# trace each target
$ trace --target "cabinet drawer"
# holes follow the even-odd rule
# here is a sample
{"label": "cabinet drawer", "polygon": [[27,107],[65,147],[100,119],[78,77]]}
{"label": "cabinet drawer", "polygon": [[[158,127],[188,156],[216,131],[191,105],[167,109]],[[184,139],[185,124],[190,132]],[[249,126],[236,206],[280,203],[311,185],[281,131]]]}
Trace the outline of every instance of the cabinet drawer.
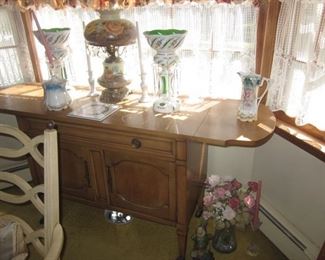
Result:
{"label": "cabinet drawer", "polygon": [[[175,140],[167,138],[134,133],[127,131],[119,131],[107,129],[95,126],[92,127],[88,126],[83,126],[57,122],[56,121],[59,138],[69,140],[81,141],[85,143],[96,144],[110,149],[113,148],[120,150],[136,151],[141,153],[145,153],[149,155],[154,155],[175,158],[176,150],[176,144]],[[48,120],[30,119],[27,120],[30,130],[40,132],[36,130],[43,130],[47,127]]]}

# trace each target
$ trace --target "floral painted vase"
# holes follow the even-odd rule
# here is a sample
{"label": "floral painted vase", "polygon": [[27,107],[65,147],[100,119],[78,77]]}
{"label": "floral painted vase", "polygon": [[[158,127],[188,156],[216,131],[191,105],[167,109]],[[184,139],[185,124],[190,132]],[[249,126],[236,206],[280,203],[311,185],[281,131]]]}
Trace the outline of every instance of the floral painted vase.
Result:
{"label": "floral painted vase", "polygon": [[268,81],[268,79],[264,78],[260,75],[252,73],[248,73],[238,72],[242,82],[242,91],[240,104],[238,110],[237,118],[242,121],[253,121],[257,120],[258,108],[262,99],[267,92],[268,86],[266,88],[263,93],[259,97],[258,93],[258,89],[262,86],[264,81]]}

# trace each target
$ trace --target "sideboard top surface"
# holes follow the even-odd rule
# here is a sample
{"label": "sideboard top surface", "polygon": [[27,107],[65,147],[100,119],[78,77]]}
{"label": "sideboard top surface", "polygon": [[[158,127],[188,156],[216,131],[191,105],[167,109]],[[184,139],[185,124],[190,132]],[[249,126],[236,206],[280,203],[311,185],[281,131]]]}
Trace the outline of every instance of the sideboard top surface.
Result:
{"label": "sideboard top surface", "polygon": [[13,114],[17,116],[30,117],[51,120],[70,124],[112,129],[159,135],[174,138],[183,138],[191,140],[219,146],[257,146],[266,142],[274,132],[276,120],[272,112],[265,105],[260,105],[258,115],[258,120],[253,122],[242,122],[237,119],[237,109],[239,104],[239,100],[202,100],[202,102],[193,104],[184,102],[181,106],[181,111],[171,114],[167,114],[155,113],[152,108],[152,103],[139,103],[138,101],[140,96],[135,94],[129,95],[126,99],[119,103],[120,109],[116,112],[100,122],[87,119],[74,118],[66,115],[71,111],[95,98],[93,97],[86,97],[87,89],[77,88],[71,92],[73,102],[69,108],[58,112],[52,111],[48,111],[43,102],[43,91],[40,85],[20,85],[0,90],[0,112],[5,113]]}

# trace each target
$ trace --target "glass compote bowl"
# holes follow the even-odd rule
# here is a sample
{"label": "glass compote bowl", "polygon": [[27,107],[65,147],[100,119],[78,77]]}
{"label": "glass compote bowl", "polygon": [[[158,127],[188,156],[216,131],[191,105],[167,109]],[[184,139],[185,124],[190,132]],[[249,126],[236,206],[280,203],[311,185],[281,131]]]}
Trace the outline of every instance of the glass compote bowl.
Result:
{"label": "glass compote bowl", "polygon": [[[64,65],[64,60],[68,54],[68,41],[70,33],[70,28],[52,28],[48,29],[42,29],[43,34],[48,44],[48,46],[51,51],[52,57],[53,59],[52,64],[48,60],[48,66],[51,76],[55,76],[62,79],[66,79],[66,73]],[[44,43],[42,39],[40,31],[33,31],[34,34],[40,43],[44,46]]]}
{"label": "glass compote bowl", "polygon": [[157,65],[155,76],[157,80],[156,81],[156,90],[158,98],[154,103],[153,107],[155,112],[165,113],[169,113],[173,112],[178,111],[180,106],[179,101],[177,98],[177,71],[176,66],[178,62],[178,57],[175,52],[182,44],[184,40],[187,33],[187,30],[169,29],[156,29],[158,30],[146,31],[143,33],[146,38],[148,43],[156,52],[154,56],[154,61]]}

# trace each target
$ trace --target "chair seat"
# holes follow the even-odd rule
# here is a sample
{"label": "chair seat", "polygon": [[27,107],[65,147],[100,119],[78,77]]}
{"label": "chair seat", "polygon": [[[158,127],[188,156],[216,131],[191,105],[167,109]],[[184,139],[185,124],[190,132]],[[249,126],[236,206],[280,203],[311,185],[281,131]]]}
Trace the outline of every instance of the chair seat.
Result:
{"label": "chair seat", "polygon": [[24,239],[24,234],[22,228],[19,223],[14,222],[5,218],[3,214],[0,218],[0,259],[5,260],[15,259],[16,260],[25,260],[28,256],[28,252],[26,243]]}

